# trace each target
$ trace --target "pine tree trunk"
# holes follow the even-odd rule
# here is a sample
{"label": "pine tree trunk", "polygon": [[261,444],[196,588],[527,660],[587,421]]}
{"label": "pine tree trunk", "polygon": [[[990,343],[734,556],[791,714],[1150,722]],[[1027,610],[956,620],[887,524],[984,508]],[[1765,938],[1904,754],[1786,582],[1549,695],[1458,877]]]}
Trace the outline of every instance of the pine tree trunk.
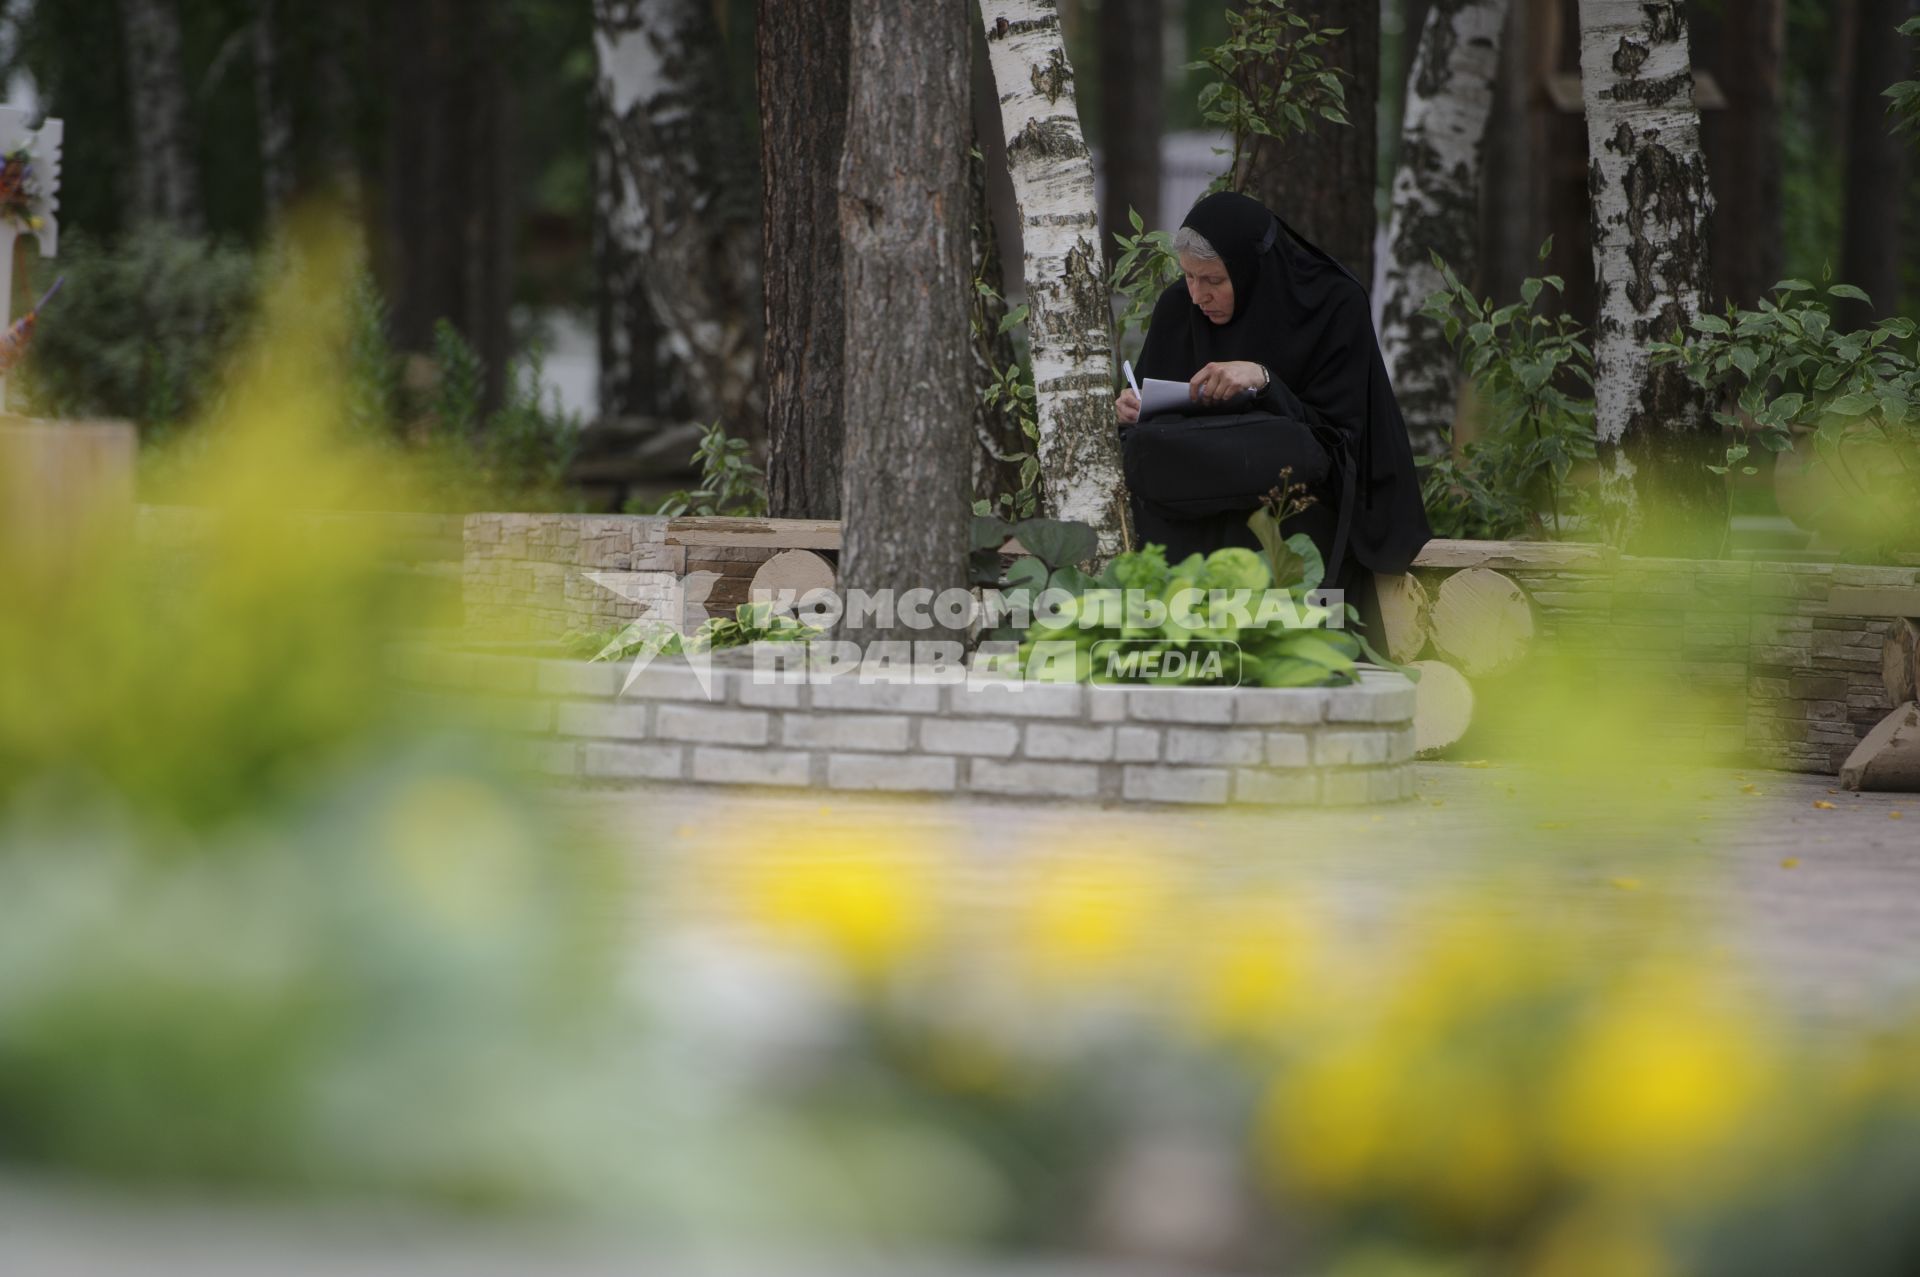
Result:
{"label": "pine tree trunk", "polygon": [[[968,128],[967,30],[960,5],[903,5],[894,0],[853,0],[846,148],[839,176],[846,326],[845,531],[840,573],[843,589],[868,593],[965,588],[968,538],[969,373],[967,303],[969,284],[967,148]],[[954,639],[959,633],[908,627],[896,613],[892,624],[844,624],[844,631],[860,638]]]}
{"label": "pine tree trunk", "polygon": [[846,130],[850,17],[849,0],[760,0],[756,33],[762,139],[767,465],[769,510],[777,518],[839,518],[841,511],[845,323],[837,179]]}
{"label": "pine tree trunk", "polygon": [[256,111],[259,121],[259,143],[263,193],[269,216],[278,212],[285,203],[293,187],[291,102],[284,86],[279,62],[280,0],[259,0],[252,35]]}
{"label": "pine tree trunk", "polygon": [[204,225],[200,193],[198,154],[190,120],[181,55],[180,17],[176,0],[121,0],[120,9],[124,39],[133,149],[133,221],[165,221],[192,235],[200,233]]}
{"label": "pine tree trunk", "polygon": [[1394,186],[1387,253],[1380,267],[1381,347],[1417,452],[1443,456],[1451,447],[1458,361],[1440,326],[1419,313],[1429,295],[1444,285],[1428,254],[1436,251],[1463,280],[1476,280],[1482,160],[1508,0],[1437,0],[1431,5],[1408,86],[1405,119]]}
{"label": "pine tree trunk", "polygon": [[438,320],[449,320],[485,365],[483,408],[500,403],[510,354],[509,310],[515,182],[509,166],[513,93],[505,68],[511,11],[504,0],[391,0],[382,16],[382,43],[391,51],[384,211],[388,241],[384,267],[396,344],[408,351],[431,352]]}
{"label": "pine tree trunk", "polygon": [[998,93],[1008,161],[1021,222],[1029,338],[1036,392],[1043,505],[1050,517],[1083,521],[1096,530],[1103,552],[1113,553],[1127,544],[1126,502],[1113,404],[1112,321],[1098,233],[1091,159],[1077,119],[1072,70],[1052,0],[981,0],[988,46]]}
{"label": "pine tree trunk", "polygon": [[1266,203],[1303,234],[1342,262],[1361,280],[1373,280],[1377,219],[1377,104],[1380,70],[1380,12],[1376,0],[1302,0],[1288,7],[1317,27],[1345,31],[1321,50],[1328,66],[1341,68],[1353,77],[1346,82],[1346,110],[1351,126],[1311,118],[1308,132],[1289,135],[1284,141],[1261,137],[1253,148],[1241,189]]}
{"label": "pine tree trunk", "polygon": [[1902,299],[1902,217],[1911,139],[1893,134],[1884,91],[1890,84],[1912,76],[1911,43],[1894,32],[1913,13],[1909,0],[1857,0],[1857,24],[1846,115],[1847,156],[1841,279],[1862,288],[1872,300],[1871,308],[1856,302],[1842,302],[1837,317],[1839,328],[1857,329],[1870,323],[1874,315],[1886,316],[1898,313]]}
{"label": "pine tree trunk", "polygon": [[1687,26],[1681,0],[1580,0],[1582,74],[1589,140],[1595,275],[1599,304],[1596,338],[1596,431],[1603,481],[1619,515],[1622,541],[1630,553],[1714,558],[1723,550],[1728,522],[1725,482],[1705,468],[1722,448],[1704,396],[1674,366],[1652,367],[1645,344],[1686,332],[1704,304],[1709,279],[1708,240],[1713,208],[1694,102]]}
{"label": "pine tree trunk", "polygon": [[762,345],[758,192],[736,117],[725,100],[726,71],[711,0],[594,0],[599,128],[595,155],[596,263],[600,286],[600,410],[603,417],[719,421],[730,433],[755,436],[765,420],[759,375]]}
{"label": "pine tree trunk", "polygon": [[1160,140],[1164,130],[1163,51],[1163,18],[1161,0],[1103,0],[1097,25],[1101,84],[1100,112],[1104,175],[1102,214],[1104,260],[1110,264],[1117,255],[1114,233],[1130,233],[1129,210],[1137,210],[1148,225],[1158,224],[1162,175]]}
{"label": "pine tree trunk", "polygon": [[1694,26],[1694,63],[1711,71],[1726,97],[1726,108],[1703,119],[1703,143],[1716,200],[1721,207],[1740,210],[1739,215],[1719,218],[1714,240],[1712,308],[1717,311],[1728,301],[1752,309],[1783,274],[1782,171],[1780,120],[1781,65],[1785,47],[1785,0],[1745,0],[1739,6],[1702,11]]}

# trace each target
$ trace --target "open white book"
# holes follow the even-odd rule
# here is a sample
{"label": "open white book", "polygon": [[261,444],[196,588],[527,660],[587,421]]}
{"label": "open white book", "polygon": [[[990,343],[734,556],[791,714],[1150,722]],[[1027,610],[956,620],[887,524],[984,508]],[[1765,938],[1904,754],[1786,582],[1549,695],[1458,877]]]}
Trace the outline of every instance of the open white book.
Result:
{"label": "open white book", "polygon": [[[1143,381],[1136,380],[1130,362],[1125,362],[1123,367],[1129,382],[1140,398],[1140,419],[1144,420],[1157,414],[1172,411],[1190,411],[1198,407],[1191,396],[1189,382],[1148,378]],[[1250,397],[1246,391],[1236,399]]]}

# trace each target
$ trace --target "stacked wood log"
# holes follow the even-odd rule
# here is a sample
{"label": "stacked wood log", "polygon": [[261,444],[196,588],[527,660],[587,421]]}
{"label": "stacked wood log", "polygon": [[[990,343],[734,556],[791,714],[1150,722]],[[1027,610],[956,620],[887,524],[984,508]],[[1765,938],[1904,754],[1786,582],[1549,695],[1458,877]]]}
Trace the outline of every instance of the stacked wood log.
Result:
{"label": "stacked wood log", "polygon": [[1920,703],[1916,703],[1916,687],[1920,682],[1920,618],[1894,616],[1882,647],[1882,679],[1894,709],[1858,743],[1840,769],[1839,778],[1845,789],[1891,792],[1920,792]]}
{"label": "stacked wood log", "polygon": [[[1465,567],[1446,576],[1432,596],[1412,574],[1376,578],[1387,658],[1418,670],[1415,722],[1416,753],[1435,754],[1461,741],[1472,722],[1475,700],[1471,679],[1495,679],[1516,669],[1531,651],[1536,630],[1532,606],[1522,586],[1504,574],[1486,567]],[[1433,658],[1420,659],[1431,649]]]}
{"label": "stacked wood log", "polygon": [[1894,618],[1883,644],[1882,663],[1883,681],[1890,700],[1896,706],[1916,700],[1916,669],[1920,664],[1920,621],[1912,618]]}
{"label": "stacked wood log", "polygon": [[781,550],[764,562],[754,574],[750,582],[749,597],[752,601],[778,602],[784,598],[796,602],[815,590],[832,588],[835,580],[833,564],[813,550]]}

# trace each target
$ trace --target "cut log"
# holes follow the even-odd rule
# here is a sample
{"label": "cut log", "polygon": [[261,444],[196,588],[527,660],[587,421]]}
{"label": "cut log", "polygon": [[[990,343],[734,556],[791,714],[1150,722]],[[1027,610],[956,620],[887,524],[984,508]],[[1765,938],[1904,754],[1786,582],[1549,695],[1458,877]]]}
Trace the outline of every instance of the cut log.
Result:
{"label": "cut log", "polygon": [[805,550],[786,550],[772,556],[753,574],[748,597],[754,601],[778,601],[782,598],[797,601],[816,589],[832,589],[835,580],[833,567],[821,555]]}
{"label": "cut log", "polygon": [[1421,674],[1416,686],[1416,701],[1414,724],[1416,753],[1423,755],[1442,750],[1456,743],[1465,735],[1473,716],[1474,694],[1467,678],[1451,665],[1439,660],[1426,659],[1409,663]]}
{"label": "cut log", "polygon": [[1426,590],[1411,573],[1375,577],[1387,656],[1395,662],[1406,663],[1418,658],[1426,647],[1430,634],[1431,602]]}
{"label": "cut log", "polygon": [[1531,649],[1535,628],[1531,604],[1522,588],[1507,575],[1484,568],[1472,568],[1451,574],[1441,585],[1430,615],[1434,651],[1471,678],[1482,678],[1504,673],[1519,663]]}
{"label": "cut log", "polygon": [[1842,786],[1850,790],[1911,793],[1920,792],[1920,704],[1910,702],[1896,707],[1859,742],[1841,767],[1839,777]]}
{"label": "cut log", "polygon": [[1882,664],[1883,681],[1890,700],[1896,706],[1916,699],[1916,670],[1920,665],[1920,622],[1910,618],[1899,618],[1894,620],[1883,643]]}

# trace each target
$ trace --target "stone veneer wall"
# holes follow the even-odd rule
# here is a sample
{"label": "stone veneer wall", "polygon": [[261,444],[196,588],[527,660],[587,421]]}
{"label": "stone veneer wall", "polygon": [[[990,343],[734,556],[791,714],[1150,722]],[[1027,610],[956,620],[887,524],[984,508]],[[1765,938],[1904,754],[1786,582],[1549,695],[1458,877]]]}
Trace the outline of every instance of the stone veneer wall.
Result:
{"label": "stone veneer wall", "polygon": [[704,548],[693,551],[664,543],[668,518],[648,516],[484,513],[466,516],[464,583],[468,627],[497,638],[556,639],[570,629],[599,630],[635,619],[647,610],[671,605],[675,583],[692,572],[699,586],[687,590],[682,624],[690,629],[708,614],[723,615],[747,599],[746,584],[754,569],[776,551],[756,548]]}
{"label": "stone veneer wall", "polygon": [[[1892,707],[1881,680],[1879,655],[1890,620],[1838,612],[1831,596],[1835,587],[1910,588],[1920,584],[1920,568],[1838,564],[1693,560],[1596,556],[1591,562],[1542,567],[1513,563],[1490,564],[1526,588],[1539,626],[1538,645],[1576,657],[1592,674],[1589,687],[1596,698],[1623,682],[1672,693],[1650,749],[1695,748],[1731,761],[1808,772],[1834,774],[1855,745]],[[1525,697],[1524,665],[1492,692]],[[1449,570],[1415,568],[1431,594]],[[1560,730],[1580,731],[1578,721],[1560,725]]]}
{"label": "stone veneer wall", "polygon": [[978,678],[964,683],[865,684],[844,676],[812,683],[761,682],[749,666],[715,664],[711,698],[682,663],[653,664],[622,694],[625,666],[420,649],[400,653],[395,671],[410,686],[442,690],[480,687],[509,700],[495,721],[512,725],[538,771],[565,780],[607,783],[652,781],[1178,804],[1342,805],[1391,801],[1412,796],[1413,686],[1399,674],[1371,669],[1356,686],[1318,689],[1098,688]]}

